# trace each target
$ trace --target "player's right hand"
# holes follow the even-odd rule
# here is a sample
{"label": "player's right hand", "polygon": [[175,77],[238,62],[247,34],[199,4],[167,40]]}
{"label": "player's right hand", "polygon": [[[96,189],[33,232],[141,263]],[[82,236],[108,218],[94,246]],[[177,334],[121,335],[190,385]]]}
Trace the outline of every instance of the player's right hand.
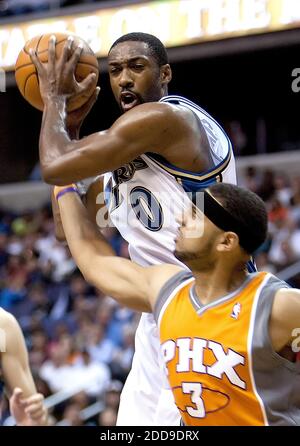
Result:
{"label": "player's right hand", "polygon": [[49,40],[48,51],[48,63],[42,63],[36,53],[32,48],[29,51],[32,62],[35,66],[39,77],[39,84],[41,96],[45,104],[49,101],[53,102],[57,99],[62,98],[68,99],[74,96],[81,95],[87,92],[88,96],[91,88],[95,88],[94,85],[96,74],[94,73],[89,74],[82,82],[78,82],[75,77],[75,70],[83,49],[83,46],[79,44],[75,48],[74,39],[70,36],[64,46],[62,53],[58,59],[56,59],[56,38],[54,34]]}
{"label": "player's right hand", "polygon": [[19,388],[15,388],[12,395],[9,400],[10,411],[12,415],[15,419],[17,425],[22,426],[43,426],[47,425],[48,412],[44,405],[44,398],[42,394],[36,393],[27,398],[23,398],[23,391]]}

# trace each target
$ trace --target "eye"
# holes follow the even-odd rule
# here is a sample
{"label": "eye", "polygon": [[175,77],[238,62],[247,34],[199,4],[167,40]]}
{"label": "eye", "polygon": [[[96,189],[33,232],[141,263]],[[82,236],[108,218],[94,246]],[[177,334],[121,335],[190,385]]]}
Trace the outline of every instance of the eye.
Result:
{"label": "eye", "polygon": [[144,69],[144,65],[139,63],[135,63],[132,67],[134,70],[138,71],[142,71]]}
{"label": "eye", "polygon": [[118,74],[121,70],[121,68],[117,67],[111,67],[110,70],[110,74]]}

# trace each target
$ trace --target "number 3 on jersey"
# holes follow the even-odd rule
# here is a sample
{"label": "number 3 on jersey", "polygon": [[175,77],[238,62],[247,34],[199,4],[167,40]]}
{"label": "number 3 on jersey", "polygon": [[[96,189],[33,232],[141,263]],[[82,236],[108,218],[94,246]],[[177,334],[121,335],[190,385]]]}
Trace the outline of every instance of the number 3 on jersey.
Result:
{"label": "number 3 on jersey", "polygon": [[204,418],[205,416],[205,410],[203,401],[201,397],[202,391],[202,385],[199,383],[187,382],[183,382],[182,385],[182,392],[185,394],[191,394],[191,402],[195,404],[196,405],[196,409],[190,406],[186,406],[186,410],[188,414],[192,417],[199,418]]}

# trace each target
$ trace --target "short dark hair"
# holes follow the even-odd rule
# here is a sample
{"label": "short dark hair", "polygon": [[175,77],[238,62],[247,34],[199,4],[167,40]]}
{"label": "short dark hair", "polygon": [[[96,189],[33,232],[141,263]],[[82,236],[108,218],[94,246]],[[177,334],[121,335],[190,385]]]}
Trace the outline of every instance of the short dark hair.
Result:
{"label": "short dark hair", "polygon": [[147,44],[152,56],[154,57],[158,65],[161,66],[169,63],[168,58],[167,52],[165,47],[159,39],[153,35],[145,33],[139,32],[132,32],[134,33],[129,33],[122,36],[115,41],[112,45],[108,53],[109,54],[114,47],[120,43],[130,41],[142,42]]}
{"label": "short dark hair", "polygon": [[253,254],[261,245],[265,240],[267,236],[268,224],[268,217],[266,207],[264,203],[260,197],[254,193],[248,190],[231,184],[223,183],[218,183],[208,188],[213,197],[220,201],[225,210],[234,217],[245,228],[249,228],[249,233],[255,234],[255,239],[250,235],[248,254]]}

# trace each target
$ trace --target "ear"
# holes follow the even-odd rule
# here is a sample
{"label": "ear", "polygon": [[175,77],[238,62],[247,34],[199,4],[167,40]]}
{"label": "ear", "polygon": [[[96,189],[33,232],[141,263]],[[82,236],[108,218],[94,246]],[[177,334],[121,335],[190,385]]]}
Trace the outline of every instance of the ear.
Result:
{"label": "ear", "polygon": [[160,67],[160,75],[161,83],[164,85],[166,85],[171,81],[172,77],[172,72],[171,68],[169,64],[166,64]]}
{"label": "ear", "polygon": [[234,251],[238,246],[239,248],[239,238],[237,234],[233,232],[223,232],[220,236],[216,248],[218,252],[225,252]]}

